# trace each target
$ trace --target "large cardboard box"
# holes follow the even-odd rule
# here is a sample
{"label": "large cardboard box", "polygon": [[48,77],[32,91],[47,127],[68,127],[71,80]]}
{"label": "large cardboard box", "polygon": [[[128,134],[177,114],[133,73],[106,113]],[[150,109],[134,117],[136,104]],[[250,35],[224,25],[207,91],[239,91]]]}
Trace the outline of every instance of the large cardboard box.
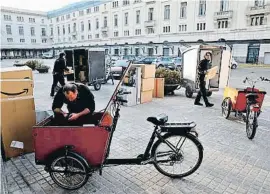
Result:
{"label": "large cardboard box", "polygon": [[150,102],[152,101],[152,97],[153,93],[152,95],[153,91],[151,90],[147,91],[141,92],[141,103],[145,103]]}
{"label": "large cardboard box", "polygon": [[147,91],[155,89],[154,88],[154,82],[155,78],[146,78],[141,80],[142,84],[141,87],[141,91]]}
{"label": "large cardboard box", "polygon": [[33,96],[33,80],[27,79],[8,79],[4,80],[0,80],[1,86],[1,99],[9,98],[13,98],[25,96]]}
{"label": "large cardboard box", "polygon": [[154,84],[153,97],[156,98],[164,98],[164,78],[155,78]]}
{"label": "large cardboard box", "polygon": [[29,79],[33,80],[33,78],[32,69],[26,66],[22,66],[24,67],[15,67],[1,68],[0,70],[1,74],[1,78],[0,79]]}
{"label": "large cardboard box", "polygon": [[7,158],[15,157],[21,154],[22,152],[21,150],[10,147],[12,141],[18,141],[24,143],[24,148],[23,152],[26,153],[33,152],[33,147],[32,128],[36,123],[36,118],[34,101],[34,97],[18,97],[20,98],[1,99],[1,132],[4,150]]}
{"label": "large cardboard box", "polygon": [[156,65],[144,64],[134,64],[134,66],[142,67],[141,68],[142,78],[154,78],[155,76],[156,69]]}

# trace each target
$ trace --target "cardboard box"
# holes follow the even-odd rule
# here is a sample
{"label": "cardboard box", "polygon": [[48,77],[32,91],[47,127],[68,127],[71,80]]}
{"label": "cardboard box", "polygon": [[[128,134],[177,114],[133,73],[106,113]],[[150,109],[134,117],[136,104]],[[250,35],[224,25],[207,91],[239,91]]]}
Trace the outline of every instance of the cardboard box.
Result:
{"label": "cardboard box", "polygon": [[22,66],[24,67],[15,67],[1,68],[0,70],[1,74],[1,78],[2,80],[5,79],[29,79],[33,80],[33,78],[32,69],[26,66]]}
{"label": "cardboard box", "polygon": [[29,79],[8,79],[4,80],[0,80],[1,86],[1,99],[9,98],[13,98],[25,96],[33,96],[33,81]]}
{"label": "cardboard box", "polygon": [[145,103],[153,101],[152,100],[153,91],[151,90],[147,91],[141,92],[141,103]]}
{"label": "cardboard box", "polygon": [[[33,152],[33,147],[32,128],[36,123],[36,118],[34,101],[34,97],[18,97],[20,98],[1,99],[1,132],[3,145],[3,149],[5,153],[6,158],[15,157],[21,154],[22,152],[27,153]],[[24,143],[24,150],[16,149],[10,147],[12,141],[18,141]]]}
{"label": "cardboard box", "polygon": [[155,78],[154,84],[153,97],[156,98],[164,98],[164,78]]}
{"label": "cardboard box", "polygon": [[141,87],[141,91],[147,91],[155,89],[154,88],[154,84],[155,78],[145,78],[147,79],[142,79],[141,82],[142,82]]}
{"label": "cardboard box", "polygon": [[155,76],[156,69],[156,65],[144,64],[134,64],[134,66],[142,67],[141,68],[142,78],[154,78]]}

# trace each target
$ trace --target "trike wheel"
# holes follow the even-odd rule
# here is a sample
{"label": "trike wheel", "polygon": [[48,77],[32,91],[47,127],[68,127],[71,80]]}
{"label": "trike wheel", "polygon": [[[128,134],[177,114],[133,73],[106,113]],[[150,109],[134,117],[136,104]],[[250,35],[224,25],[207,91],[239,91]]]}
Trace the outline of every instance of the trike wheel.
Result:
{"label": "trike wheel", "polygon": [[70,155],[66,156],[62,155],[55,157],[56,158],[52,160],[52,162],[50,166],[50,175],[53,181],[59,186],[64,189],[71,190],[73,190],[78,189],[85,185],[89,178],[88,170],[87,167],[81,159],[73,155]]}
{"label": "trike wheel", "polygon": [[94,89],[97,91],[101,89],[101,84],[99,83],[94,83]]}
{"label": "trike wheel", "polygon": [[207,91],[207,97],[213,96],[212,95],[212,91]]}
{"label": "trike wheel", "polygon": [[257,127],[258,127],[257,116],[257,112],[250,110],[250,108],[248,108],[246,118],[246,130],[247,136],[249,139],[253,139],[256,133]]}
{"label": "trike wheel", "polygon": [[188,98],[192,98],[193,94],[193,92],[190,86],[187,86],[185,92],[186,97]]}
{"label": "trike wheel", "polygon": [[201,164],[203,157],[203,149],[200,143],[197,138],[190,134],[186,134],[185,136],[173,134],[167,134],[163,137],[165,141],[158,140],[154,145],[151,152],[151,156],[153,159],[153,163],[156,169],[161,173],[166,176],[173,178],[179,178],[187,176],[191,174],[197,170]]}
{"label": "trike wheel", "polygon": [[230,115],[232,107],[232,104],[230,98],[225,98],[222,103],[222,112],[223,118],[224,116],[227,120]]}

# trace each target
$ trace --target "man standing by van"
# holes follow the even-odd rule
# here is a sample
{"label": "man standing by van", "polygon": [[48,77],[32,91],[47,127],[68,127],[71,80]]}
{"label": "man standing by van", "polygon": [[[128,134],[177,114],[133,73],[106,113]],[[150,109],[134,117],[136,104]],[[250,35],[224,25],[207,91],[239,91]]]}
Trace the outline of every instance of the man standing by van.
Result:
{"label": "man standing by van", "polygon": [[206,52],[206,53],[203,60],[201,60],[198,66],[199,80],[199,85],[200,91],[198,93],[194,103],[196,105],[202,106],[203,104],[200,103],[201,96],[202,97],[203,97],[205,104],[206,107],[211,107],[215,104],[209,103],[209,102],[207,98],[206,84],[205,80],[205,76],[207,72],[208,69],[210,69],[211,64],[211,54],[210,52]]}
{"label": "man standing by van", "polygon": [[53,84],[52,84],[50,96],[53,97],[54,97],[54,93],[55,87],[56,87],[58,82],[63,86],[65,85],[64,75],[64,71],[68,71],[70,70],[66,67],[65,58],[64,60],[65,53],[60,53],[59,58],[55,61],[54,65],[53,74]]}

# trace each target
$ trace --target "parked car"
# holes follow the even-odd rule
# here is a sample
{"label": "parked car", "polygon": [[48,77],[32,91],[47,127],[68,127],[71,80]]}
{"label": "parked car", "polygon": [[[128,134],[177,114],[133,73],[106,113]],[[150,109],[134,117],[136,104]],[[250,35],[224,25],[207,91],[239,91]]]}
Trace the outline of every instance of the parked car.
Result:
{"label": "parked car", "polygon": [[236,62],[234,58],[232,58],[231,69],[236,69],[238,67],[238,63]]}
{"label": "parked car", "polygon": [[132,62],[135,64],[152,64],[152,62],[157,58],[155,57],[147,57],[140,59]]}
{"label": "parked car", "polygon": [[177,69],[181,70],[182,68],[182,58],[180,57],[174,57],[176,58],[172,58],[174,59],[172,60],[175,65]]}
{"label": "parked car", "polygon": [[43,53],[42,55],[42,59],[52,59],[53,57],[53,53]]}
{"label": "parked car", "polygon": [[123,73],[129,64],[129,61],[127,60],[118,60],[112,65],[110,70],[114,78],[115,77],[121,77]]}
{"label": "parked car", "polygon": [[157,68],[164,68],[162,67],[168,68],[174,70],[176,67],[173,61],[170,57],[159,57],[153,61],[152,64],[155,64]]}
{"label": "parked car", "polygon": [[124,60],[128,60],[133,62],[134,60],[135,62],[136,57],[132,55],[125,55],[127,56],[122,56],[121,59]]}

